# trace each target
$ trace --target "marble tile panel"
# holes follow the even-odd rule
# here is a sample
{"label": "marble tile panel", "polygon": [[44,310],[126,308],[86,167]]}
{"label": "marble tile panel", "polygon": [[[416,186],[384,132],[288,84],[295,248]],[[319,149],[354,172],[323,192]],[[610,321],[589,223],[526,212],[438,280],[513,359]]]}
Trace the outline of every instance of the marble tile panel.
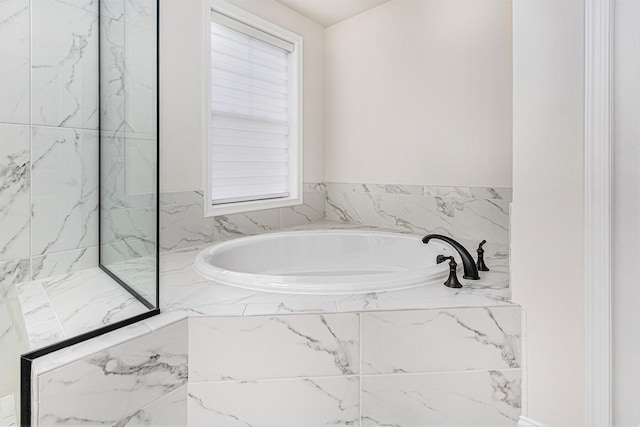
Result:
{"label": "marble tile panel", "polygon": [[[124,55],[125,83],[124,87],[125,109],[124,114],[126,131],[144,135],[154,135],[156,131],[156,97],[157,93],[156,70],[156,50],[157,38],[155,28],[155,1],[143,0],[126,0],[125,9],[125,21],[124,30],[125,44]],[[135,3],[142,6],[138,10],[143,13],[145,8],[151,15],[139,21],[144,25],[149,24],[150,28],[142,28],[130,23],[136,16],[129,14],[134,9],[128,6]]]}
{"label": "marble tile panel", "polygon": [[98,143],[97,132],[93,131],[53,128],[33,127],[32,132],[32,180],[31,184],[32,202],[32,212],[31,249],[32,255],[42,255],[97,245],[98,185],[97,167],[98,151]]}
{"label": "marble tile panel", "polygon": [[36,350],[59,342],[66,338],[61,326],[57,320],[51,320],[51,321],[40,323],[33,325],[29,325],[27,332],[28,346],[29,350]]}
{"label": "marble tile panel", "polygon": [[136,427],[141,426],[174,427],[187,425],[187,385],[183,385],[153,402],[117,421],[114,425],[116,427]]}
{"label": "marble tile panel", "polygon": [[368,374],[391,373],[405,373],[519,368],[521,364],[520,345],[520,307],[498,307],[369,313],[362,314],[362,372]]}
{"label": "marble tile panel", "polygon": [[280,227],[286,227],[295,226],[317,222],[322,220],[325,216],[326,197],[325,193],[319,192],[304,192],[303,198],[304,204],[300,205],[282,208],[280,210]]}
{"label": "marble tile panel", "polygon": [[280,227],[280,209],[267,209],[263,210],[214,217],[214,241],[220,241],[250,235],[258,234],[279,229]]}
{"label": "marble tile panel", "polygon": [[53,253],[46,255],[33,257],[31,260],[32,278],[36,280],[59,275],[86,269],[95,268],[98,264],[98,250],[96,246],[69,251]]}
{"label": "marble tile panel", "polygon": [[385,193],[390,194],[418,195],[424,195],[424,187],[420,185],[398,185],[387,184],[385,187]]}
{"label": "marble tile panel", "polygon": [[100,56],[100,96],[103,102],[100,111],[100,128],[107,133],[120,132],[124,131],[125,95],[125,60],[124,1],[120,0],[100,1],[100,13],[101,17],[100,30],[101,43]]}
{"label": "marble tile panel", "polygon": [[473,198],[480,199],[495,199],[507,201],[507,202],[512,201],[512,188],[488,187],[472,187],[471,191]]}
{"label": "marble tile panel", "polygon": [[127,20],[127,24],[151,31],[155,30],[157,18],[157,5],[156,0],[124,0],[124,6]]}
{"label": "marble tile panel", "polygon": [[380,196],[379,207],[380,220],[379,225],[397,230],[419,234],[436,233],[451,236],[453,232],[454,220],[454,204],[452,200],[438,197],[424,196],[412,196],[388,194]]}
{"label": "marble tile panel", "polygon": [[[30,25],[29,0],[5,0],[0,3],[0,49],[0,93],[0,122],[11,123],[29,124],[30,116],[29,106],[30,90]],[[0,159],[0,171],[3,163]]]}
{"label": "marble tile panel", "polygon": [[502,200],[494,200],[474,199],[466,200],[461,199],[456,200],[455,213],[455,220],[454,235],[459,238],[479,241],[484,240],[495,243],[509,244],[509,202]]}
{"label": "marble tile panel", "polygon": [[300,315],[230,318],[200,318],[190,319],[190,381],[209,381],[339,375],[350,375],[359,372],[359,323],[357,314],[332,314],[328,315]]}
{"label": "marble tile panel", "polygon": [[246,304],[246,308],[243,314],[246,316],[267,315],[278,314],[298,314],[321,313],[333,313],[337,312],[336,302],[332,301],[293,301],[289,302],[259,303],[250,304],[252,303]]}
{"label": "marble tile panel", "polygon": [[[30,141],[29,130],[27,126],[17,125],[0,124],[0,225],[0,261],[29,257],[29,217],[30,207],[29,197],[30,175]],[[2,20],[0,16],[0,36],[2,32]],[[0,13],[5,5],[5,3],[0,3]]]}
{"label": "marble tile panel", "polygon": [[178,249],[199,244],[212,242],[214,238],[214,219],[204,217],[204,212],[203,201],[195,203],[185,204],[166,205],[161,207],[160,218],[160,244],[163,251]]}
{"label": "marble tile panel", "polygon": [[62,366],[67,365],[92,356],[103,351],[104,349],[116,346],[122,343],[130,341],[142,336],[150,333],[151,329],[143,322],[138,322],[119,329],[79,343],[45,355],[35,359],[33,363],[33,373],[36,378],[48,372],[58,369]]}
{"label": "marble tile panel", "polygon": [[15,260],[3,262],[0,262],[0,298],[5,299],[7,294],[12,286],[21,283],[31,280],[30,271],[30,263],[29,259],[22,259],[20,260]]}
{"label": "marble tile panel", "polygon": [[446,198],[450,199],[465,198],[473,198],[472,190],[471,187],[453,186],[455,187],[441,186],[424,186],[424,194],[429,196]]}
{"label": "marble tile panel", "polygon": [[64,331],[66,336],[72,336],[146,312],[148,309],[127,291],[99,269],[91,269],[74,273],[73,276],[65,275],[43,280],[42,284],[51,304]]}
{"label": "marble tile panel", "polygon": [[56,315],[51,306],[48,298],[40,282],[29,282],[18,285],[16,288],[22,314],[24,321],[27,326],[31,326],[48,321],[57,321]]}
{"label": "marble tile panel", "polygon": [[[135,195],[154,194],[156,190],[157,164],[157,140],[155,134],[141,134],[125,133],[125,152],[124,161],[125,183],[125,194],[130,195]],[[147,106],[145,112],[148,114],[153,113],[154,118],[156,109],[155,106]],[[155,130],[155,121],[153,124]],[[142,99],[142,95],[138,96]]]}
{"label": "marble tile panel", "polygon": [[138,410],[186,384],[187,378],[187,324],[185,320],[178,323],[144,335],[133,341],[121,344],[85,358],[50,371],[40,376],[39,385],[39,425],[75,425],[79,423],[91,425],[114,424]]}
{"label": "marble tile panel", "polygon": [[322,378],[263,381],[229,382],[213,383],[190,383],[188,399],[189,427],[204,426],[269,426],[288,427],[351,426],[358,425],[359,417],[359,377]]}
{"label": "marble tile panel", "polygon": [[333,185],[329,185],[327,192],[326,216],[328,220],[345,223],[362,224],[372,226],[377,226],[380,222],[380,214],[378,193],[364,193],[349,191],[335,190]]}
{"label": "marble tile panel", "polygon": [[326,192],[327,187],[325,183],[304,183],[303,186],[303,191],[306,192]]}
{"label": "marble tile panel", "polygon": [[34,125],[58,126],[85,129],[97,129],[98,125],[98,48],[98,26],[97,3],[91,12],[54,0],[42,0],[32,3],[31,17],[32,27],[32,58],[31,71],[32,91],[31,120]]}
{"label": "marble tile panel", "polygon": [[427,426],[486,427],[515,426],[521,412],[521,392],[520,369],[467,372],[362,376],[362,426]]}

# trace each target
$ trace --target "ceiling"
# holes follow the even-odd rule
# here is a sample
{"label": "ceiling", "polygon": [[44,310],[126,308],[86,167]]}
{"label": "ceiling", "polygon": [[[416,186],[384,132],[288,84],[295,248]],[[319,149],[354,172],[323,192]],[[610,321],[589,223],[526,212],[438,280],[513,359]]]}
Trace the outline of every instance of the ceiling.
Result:
{"label": "ceiling", "polygon": [[327,27],[378,6],[391,0],[276,0],[284,5],[296,11],[323,26]]}

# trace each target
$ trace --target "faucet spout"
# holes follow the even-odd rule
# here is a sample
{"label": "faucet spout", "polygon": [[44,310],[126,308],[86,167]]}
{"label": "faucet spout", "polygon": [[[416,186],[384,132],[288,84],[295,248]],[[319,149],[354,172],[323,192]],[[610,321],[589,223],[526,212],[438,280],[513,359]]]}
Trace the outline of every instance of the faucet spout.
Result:
{"label": "faucet spout", "polygon": [[442,240],[452,246],[459,254],[463,263],[464,273],[463,278],[470,280],[478,280],[480,279],[475,261],[468,251],[459,243],[455,240],[449,237],[437,234],[430,234],[422,238],[422,242],[426,244],[432,239]]}

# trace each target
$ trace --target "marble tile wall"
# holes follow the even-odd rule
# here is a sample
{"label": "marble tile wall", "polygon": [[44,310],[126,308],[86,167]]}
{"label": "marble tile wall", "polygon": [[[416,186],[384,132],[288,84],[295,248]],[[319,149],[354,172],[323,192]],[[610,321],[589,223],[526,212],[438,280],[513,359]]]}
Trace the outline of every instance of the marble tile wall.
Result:
{"label": "marble tile wall", "polygon": [[512,197],[511,188],[463,187],[446,187],[410,185],[358,184],[326,183],[327,193],[326,218],[334,221],[383,227],[418,234],[436,233],[478,242],[484,239],[492,243],[509,244],[509,207]]}
{"label": "marble tile wall", "polygon": [[189,426],[238,425],[319,426],[410,426],[474,425],[515,426],[520,413],[521,403],[520,370],[520,308],[516,306],[396,311],[391,312],[228,317],[193,317],[189,319],[189,376],[187,406]]}
{"label": "marble tile wall", "polygon": [[285,227],[308,224],[323,220],[325,216],[325,203],[326,193],[324,183],[309,183],[304,185],[303,205],[283,208],[262,210],[250,212],[213,217],[204,217],[204,200],[202,191],[162,193],[160,197],[161,210],[160,217],[160,238],[161,250],[167,251],[210,242],[226,240],[233,238],[275,230]]}
{"label": "marble tile wall", "polygon": [[34,424],[42,427],[52,425],[111,425],[126,426],[149,425],[183,425],[186,418],[186,398],[188,373],[187,340],[187,320],[180,321],[157,329],[136,338],[52,369],[40,372],[35,383],[36,389],[34,405]]}
{"label": "marble tile wall", "polygon": [[0,3],[0,142],[0,275],[6,286],[25,281],[97,265],[97,203],[98,167],[97,43],[97,2],[60,0],[8,0]]}

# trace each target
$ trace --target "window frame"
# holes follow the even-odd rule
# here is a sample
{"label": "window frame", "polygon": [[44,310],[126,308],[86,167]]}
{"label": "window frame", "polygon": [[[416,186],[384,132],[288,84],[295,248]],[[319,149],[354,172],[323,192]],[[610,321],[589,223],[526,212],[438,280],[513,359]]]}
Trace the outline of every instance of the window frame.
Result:
{"label": "window frame", "polygon": [[[303,37],[221,0],[203,0],[203,22],[204,36],[203,92],[202,96],[203,108],[203,147],[204,213],[206,217],[299,205],[303,203]],[[219,13],[293,44],[294,50],[289,55],[289,137],[288,158],[289,174],[289,196],[278,198],[216,204],[212,204],[212,184],[211,101],[211,11]]]}

